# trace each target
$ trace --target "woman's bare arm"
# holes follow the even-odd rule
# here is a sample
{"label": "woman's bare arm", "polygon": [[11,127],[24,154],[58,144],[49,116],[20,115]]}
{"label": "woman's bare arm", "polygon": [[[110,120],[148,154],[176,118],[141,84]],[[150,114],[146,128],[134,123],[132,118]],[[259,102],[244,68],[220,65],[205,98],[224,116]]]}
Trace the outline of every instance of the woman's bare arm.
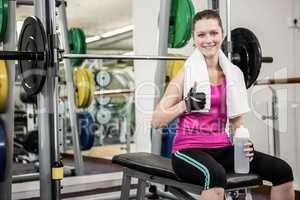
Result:
{"label": "woman's bare arm", "polygon": [[186,111],[186,108],[184,100],[182,100],[183,93],[184,73],[184,68],[182,68],[177,74],[175,78],[171,81],[166,89],[165,93],[160,101],[156,107],[152,116],[152,127],[155,128],[159,128],[167,126],[168,124],[184,112]]}
{"label": "woman's bare arm", "polygon": [[233,132],[234,134],[235,132],[235,130],[241,126],[242,124],[243,126],[243,119],[242,114],[241,116],[235,117],[231,119],[229,119],[229,121],[231,125]]}

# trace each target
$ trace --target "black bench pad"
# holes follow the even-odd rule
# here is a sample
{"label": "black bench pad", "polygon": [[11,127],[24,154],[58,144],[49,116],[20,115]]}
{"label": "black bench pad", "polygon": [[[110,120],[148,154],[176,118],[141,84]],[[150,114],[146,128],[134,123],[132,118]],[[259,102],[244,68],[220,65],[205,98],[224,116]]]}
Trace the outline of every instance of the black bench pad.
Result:
{"label": "black bench pad", "polygon": [[[154,154],[148,153],[139,152],[137,153],[130,153],[118,155],[113,157],[112,162],[128,168],[132,169],[148,174],[165,178],[169,178],[178,181],[183,182],[176,175],[173,170],[171,163],[171,159],[159,156]],[[226,189],[231,189],[236,188],[253,186],[258,185],[262,185],[262,179],[258,175],[250,173],[251,174],[241,174],[227,173],[227,182]]]}

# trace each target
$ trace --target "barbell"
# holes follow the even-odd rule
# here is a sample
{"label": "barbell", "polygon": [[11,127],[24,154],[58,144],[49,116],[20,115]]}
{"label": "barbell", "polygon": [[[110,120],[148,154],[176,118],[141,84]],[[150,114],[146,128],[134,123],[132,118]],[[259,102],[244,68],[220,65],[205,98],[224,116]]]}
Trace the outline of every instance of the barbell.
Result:
{"label": "barbell", "polygon": [[[43,26],[40,20],[34,16],[26,18],[22,27],[18,44],[18,51],[0,51],[0,59],[9,60],[18,60],[18,72],[20,73],[24,89],[29,96],[37,95],[43,87],[46,77],[50,59],[51,56],[48,43],[46,34]],[[239,28],[232,31],[233,60],[231,61],[234,63],[243,71],[247,88],[251,86],[258,76],[262,62],[271,62],[274,60],[270,57],[262,57],[260,45],[253,32],[244,28]],[[59,59],[112,59],[135,60],[185,60],[188,58],[184,56],[167,56],[133,55],[109,55],[87,54],[64,54],[63,51],[59,50]]]}

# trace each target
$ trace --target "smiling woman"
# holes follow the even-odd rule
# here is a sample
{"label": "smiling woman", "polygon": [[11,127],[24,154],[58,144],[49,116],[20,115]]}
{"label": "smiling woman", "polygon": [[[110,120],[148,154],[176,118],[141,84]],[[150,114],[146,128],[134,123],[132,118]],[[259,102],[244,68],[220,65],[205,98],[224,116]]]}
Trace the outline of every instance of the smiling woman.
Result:
{"label": "smiling woman", "polygon": [[[187,60],[184,67],[178,73],[174,79],[169,83],[164,95],[155,110],[152,119],[152,126],[155,128],[163,127],[169,124],[175,119],[178,118],[175,137],[173,142],[172,151],[172,166],[174,171],[179,178],[185,182],[191,183],[203,186],[205,190],[201,194],[201,199],[206,200],[220,200],[224,198],[224,189],[226,185],[226,173],[230,171],[234,171],[234,145],[229,137],[228,125],[231,124],[233,135],[238,127],[244,126],[243,115],[250,111],[245,83],[242,71],[236,66],[231,63],[221,50],[221,46],[224,39],[224,35],[221,20],[219,14],[212,10],[204,10],[195,15],[193,21],[193,38],[195,49],[191,56]],[[251,160],[250,172],[257,174],[265,180],[272,182],[274,187],[271,196],[273,200],[275,196],[284,196],[289,200],[293,199],[293,173],[291,167],[284,161],[280,159],[254,150],[252,142],[247,142],[244,146],[244,156]],[[276,177],[272,175],[276,173]]]}

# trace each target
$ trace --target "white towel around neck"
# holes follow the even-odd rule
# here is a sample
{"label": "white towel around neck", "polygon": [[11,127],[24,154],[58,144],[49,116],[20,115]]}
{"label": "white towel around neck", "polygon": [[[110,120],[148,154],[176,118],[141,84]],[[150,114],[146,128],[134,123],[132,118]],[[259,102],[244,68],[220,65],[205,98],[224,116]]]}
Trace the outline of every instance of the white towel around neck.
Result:
{"label": "white towel around neck", "polygon": [[[242,114],[250,111],[249,107],[248,102],[247,92],[242,71],[238,67],[231,63],[222,51],[220,49],[219,54],[219,63],[225,75],[226,81],[226,86],[227,96],[226,100],[227,106],[227,114],[228,118],[233,118]],[[206,95],[206,104],[204,109],[195,112],[202,112],[206,113],[210,111],[211,103],[211,92],[210,83],[207,66],[204,57],[201,52],[197,49],[195,49],[191,56],[186,60],[184,67],[185,72],[184,83],[184,97],[186,97],[188,92],[190,88],[194,86],[195,80],[197,83],[196,92],[204,92]]]}

